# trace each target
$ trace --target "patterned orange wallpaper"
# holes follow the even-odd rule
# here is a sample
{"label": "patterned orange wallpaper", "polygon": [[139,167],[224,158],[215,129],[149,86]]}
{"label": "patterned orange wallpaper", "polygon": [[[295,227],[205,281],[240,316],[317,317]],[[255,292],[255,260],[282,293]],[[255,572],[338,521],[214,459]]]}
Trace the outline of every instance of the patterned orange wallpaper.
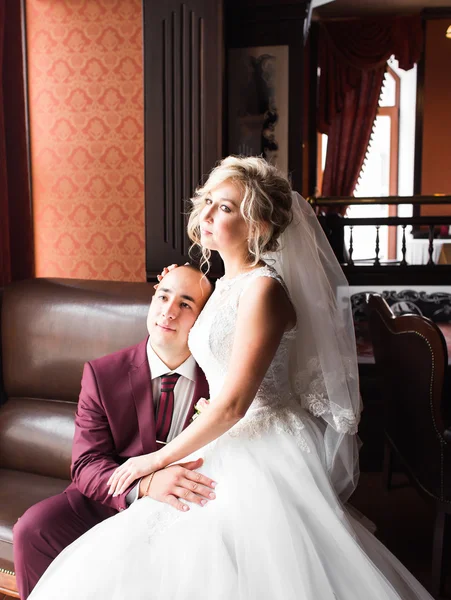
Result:
{"label": "patterned orange wallpaper", "polygon": [[33,197],[36,263],[36,276],[47,276],[134,281],[145,280],[144,203],[143,65],[142,50],[142,13],[141,0],[26,0]]}

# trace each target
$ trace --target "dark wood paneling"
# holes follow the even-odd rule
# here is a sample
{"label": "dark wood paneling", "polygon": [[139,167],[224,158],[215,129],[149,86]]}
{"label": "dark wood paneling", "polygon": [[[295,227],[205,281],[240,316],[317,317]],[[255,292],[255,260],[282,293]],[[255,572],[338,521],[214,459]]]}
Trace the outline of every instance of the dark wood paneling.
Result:
{"label": "dark wood paneling", "polygon": [[288,167],[294,189],[301,192],[303,181],[303,154],[302,150],[303,136],[303,108],[304,48],[303,35],[304,21],[307,14],[308,2],[300,0],[296,3],[272,3],[272,6],[258,6],[261,2],[251,2],[257,6],[249,6],[249,0],[239,4],[234,2],[229,5],[226,14],[226,49],[273,45],[288,45],[289,51],[289,129],[288,152]]}
{"label": "dark wood paneling", "polygon": [[451,265],[436,265],[432,267],[425,265],[410,265],[405,267],[385,265],[381,266],[352,266],[342,265],[343,270],[348,281],[349,285],[365,285],[369,286],[390,285],[416,286],[433,285],[451,285]]}
{"label": "dark wood paneling", "polygon": [[427,20],[438,19],[451,18],[451,6],[447,7],[432,7],[423,9],[421,13],[422,18]]}
{"label": "dark wood paneling", "polygon": [[3,88],[2,103],[2,143],[2,191],[7,208],[3,211],[4,217],[1,223],[0,254],[2,266],[0,270],[0,279],[5,284],[9,282],[33,277],[35,269],[34,260],[34,243],[31,189],[29,141],[28,102],[25,13],[25,3],[18,0],[3,1],[5,25],[2,42],[2,70],[0,84]]}
{"label": "dark wood paneling", "polygon": [[[423,51],[417,66],[417,81],[416,100],[415,133],[414,171],[414,180],[413,191],[414,195],[421,195],[422,179],[422,157],[423,135],[424,94],[425,66],[426,24],[423,20]],[[413,206],[414,216],[420,216],[420,206]]]}
{"label": "dark wood paneling", "polygon": [[[189,200],[194,190],[220,157],[222,148],[222,129],[223,45],[221,0],[164,1],[144,0],[144,78],[145,100],[145,176],[146,272],[148,280],[154,280],[164,265],[185,262],[188,258],[189,240],[186,234],[187,213],[189,209]],[[221,274],[220,261],[216,260],[212,270],[213,275]]]}
{"label": "dark wood paneling", "polygon": [[309,76],[309,97],[308,101],[309,105],[308,132],[308,196],[314,196],[318,185],[317,177],[318,173],[318,143],[317,120],[318,84],[318,44],[319,30],[318,23],[312,23],[309,36],[309,49],[310,53],[308,66]]}

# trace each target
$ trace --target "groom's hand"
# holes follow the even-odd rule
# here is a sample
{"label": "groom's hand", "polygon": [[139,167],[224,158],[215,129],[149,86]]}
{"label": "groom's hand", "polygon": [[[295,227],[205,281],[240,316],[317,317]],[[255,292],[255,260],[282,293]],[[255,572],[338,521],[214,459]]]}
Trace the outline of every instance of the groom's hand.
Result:
{"label": "groom's hand", "polygon": [[149,476],[144,477],[139,484],[139,497],[146,495],[158,501],[169,504],[178,510],[185,512],[190,508],[180,500],[178,498],[204,506],[207,502],[213,500],[216,496],[214,492],[215,482],[207,477],[195,471],[195,469],[200,468],[204,462],[201,458],[195,461],[177,464],[155,472],[151,482],[150,488],[147,494],[145,493],[149,480]]}

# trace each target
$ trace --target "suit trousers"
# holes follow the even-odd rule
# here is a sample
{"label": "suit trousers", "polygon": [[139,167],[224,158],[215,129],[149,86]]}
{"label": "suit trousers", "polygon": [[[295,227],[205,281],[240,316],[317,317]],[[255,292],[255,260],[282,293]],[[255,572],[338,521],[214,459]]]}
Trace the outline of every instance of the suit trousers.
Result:
{"label": "suit trousers", "polygon": [[63,492],[40,502],[28,509],[15,525],[13,531],[13,540],[14,562],[18,588],[21,600],[26,600],[40,578],[57,555],[80,536],[99,523],[117,512],[85,496],[71,485],[70,493]]}

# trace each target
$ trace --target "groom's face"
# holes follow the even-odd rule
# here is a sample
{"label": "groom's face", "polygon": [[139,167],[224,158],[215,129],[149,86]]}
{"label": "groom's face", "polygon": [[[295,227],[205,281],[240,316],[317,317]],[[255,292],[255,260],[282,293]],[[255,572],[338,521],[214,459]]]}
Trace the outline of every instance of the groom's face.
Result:
{"label": "groom's face", "polygon": [[203,278],[201,273],[193,269],[181,266],[169,272],[160,283],[152,299],[148,314],[147,325],[151,343],[153,350],[164,349],[166,353],[173,350],[174,354],[185,351],[187,347],[188,334],[203,307],[211,292],[211,284]]}

